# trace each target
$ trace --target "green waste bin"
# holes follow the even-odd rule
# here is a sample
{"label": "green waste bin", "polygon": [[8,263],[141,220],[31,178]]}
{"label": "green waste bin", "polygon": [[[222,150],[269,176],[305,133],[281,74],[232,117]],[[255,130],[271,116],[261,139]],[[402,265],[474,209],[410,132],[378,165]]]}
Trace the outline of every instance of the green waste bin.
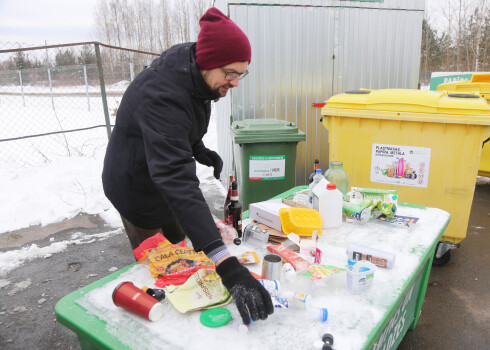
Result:
{"label": "green waste bin", "polygon": [[249,204],[266,200],[295,186],[296,143],[306,140],[306,135],[294,123],[284,120],[264,118],[262,119],[249,119],[233,122],[231,127],[234,146],[234,156],[239,189],[239,195],[244,211],[249,209]]}

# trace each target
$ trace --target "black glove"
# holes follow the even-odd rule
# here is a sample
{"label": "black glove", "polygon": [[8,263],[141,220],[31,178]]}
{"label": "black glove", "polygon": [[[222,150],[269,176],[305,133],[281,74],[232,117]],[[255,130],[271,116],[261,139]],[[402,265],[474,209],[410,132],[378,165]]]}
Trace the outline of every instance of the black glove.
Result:
{"label": "black glove", "polygon": [[266,319],[268,315],[273,313],[274,310],[271,297],[264,287],[252,276],[246,267],[242,266],[236,257],[231,257],[226,259],[216,267],[216,271],[221,278],[224,285],[233,297],[243,321],[247,326],[251,322],[250,318],[254,321]]}
{"label": "black glove", "polygon": [[209,167],[213,166],[214,170],[214,176],[217,180],[218,179],[220,178],[220,174],[223,167],[223,162],[221,158],[216,152],[206,148],[198,154],[194,155],[194,158],[200,163]]}

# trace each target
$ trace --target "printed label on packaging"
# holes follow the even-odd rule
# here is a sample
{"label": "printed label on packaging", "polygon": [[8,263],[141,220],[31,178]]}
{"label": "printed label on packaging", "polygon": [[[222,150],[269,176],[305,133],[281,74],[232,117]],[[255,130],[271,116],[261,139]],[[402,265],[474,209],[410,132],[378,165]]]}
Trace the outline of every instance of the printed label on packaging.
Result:
{"label": "printed label on packaging", "polygon": [[249,180],[252,181],[279,180],[285,179],[285,171],[286,155],[260,156],[255,156],[251,155],[249,158]]}
{"label": "printed label on packaging", "polygon": [[373,182],[395,184],[405,186],[422,187],[427,188],[428,184],[430,163],[431,149],[429,148],[407,146],[380,144],[372,144],[372,151],[371,169],[370,180]]}

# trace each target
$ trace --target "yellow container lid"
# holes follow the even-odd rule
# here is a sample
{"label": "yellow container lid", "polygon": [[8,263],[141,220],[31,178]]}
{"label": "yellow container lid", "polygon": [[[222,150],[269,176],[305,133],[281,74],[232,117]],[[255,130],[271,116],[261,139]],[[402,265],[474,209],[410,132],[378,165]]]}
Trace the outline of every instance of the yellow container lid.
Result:
{"label": "yellow container lid", "polygon": [[310,208],[302,208],[292,207],[290,208],[283,208],[279,209],[279,214],[282,226],[282,230],[285,234],[289,234],[293,232],[299,236],[312,236],[313,231],[317,231],[318,235],[322,234],[323,221],[319,212]]}
{"label": "yellow container lid", "polygon": [[469,93],[479,95],[484,98],[490,103],[490,73],[478,73],[472,75],[472,79],[469,81],[465,81],[449,83],[440,84],[437,88],[438,91],[444,91],[460,93]]}
{"label": "yellow container lid", "polygon": [[382,90],[356,90],[332,96],[326,103],[322,110],[322,116],[341,116],[367,118],[391,119],[400,120],[466,124],[490,125],[490,106],[484,99],[477,95],[452,93],[445,91],[426,91],[410,89],[384,89]]}

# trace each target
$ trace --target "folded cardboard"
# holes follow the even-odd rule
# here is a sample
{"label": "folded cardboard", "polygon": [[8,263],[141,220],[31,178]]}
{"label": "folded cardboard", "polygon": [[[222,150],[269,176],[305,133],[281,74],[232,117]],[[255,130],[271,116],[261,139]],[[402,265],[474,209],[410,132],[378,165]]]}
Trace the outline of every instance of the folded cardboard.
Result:
{"label": "folded cardboard", "polygon": [[249,207],[249,217],[253,220],[266,225],[279,231],[283,231],[282,230],[281,222],[279,214],[279,209],[284,208],[289,208],[290,206],[284,203],[283,203],[282,199],[272,199],[274,200],[262,201],[264,202],[251,203]]}

